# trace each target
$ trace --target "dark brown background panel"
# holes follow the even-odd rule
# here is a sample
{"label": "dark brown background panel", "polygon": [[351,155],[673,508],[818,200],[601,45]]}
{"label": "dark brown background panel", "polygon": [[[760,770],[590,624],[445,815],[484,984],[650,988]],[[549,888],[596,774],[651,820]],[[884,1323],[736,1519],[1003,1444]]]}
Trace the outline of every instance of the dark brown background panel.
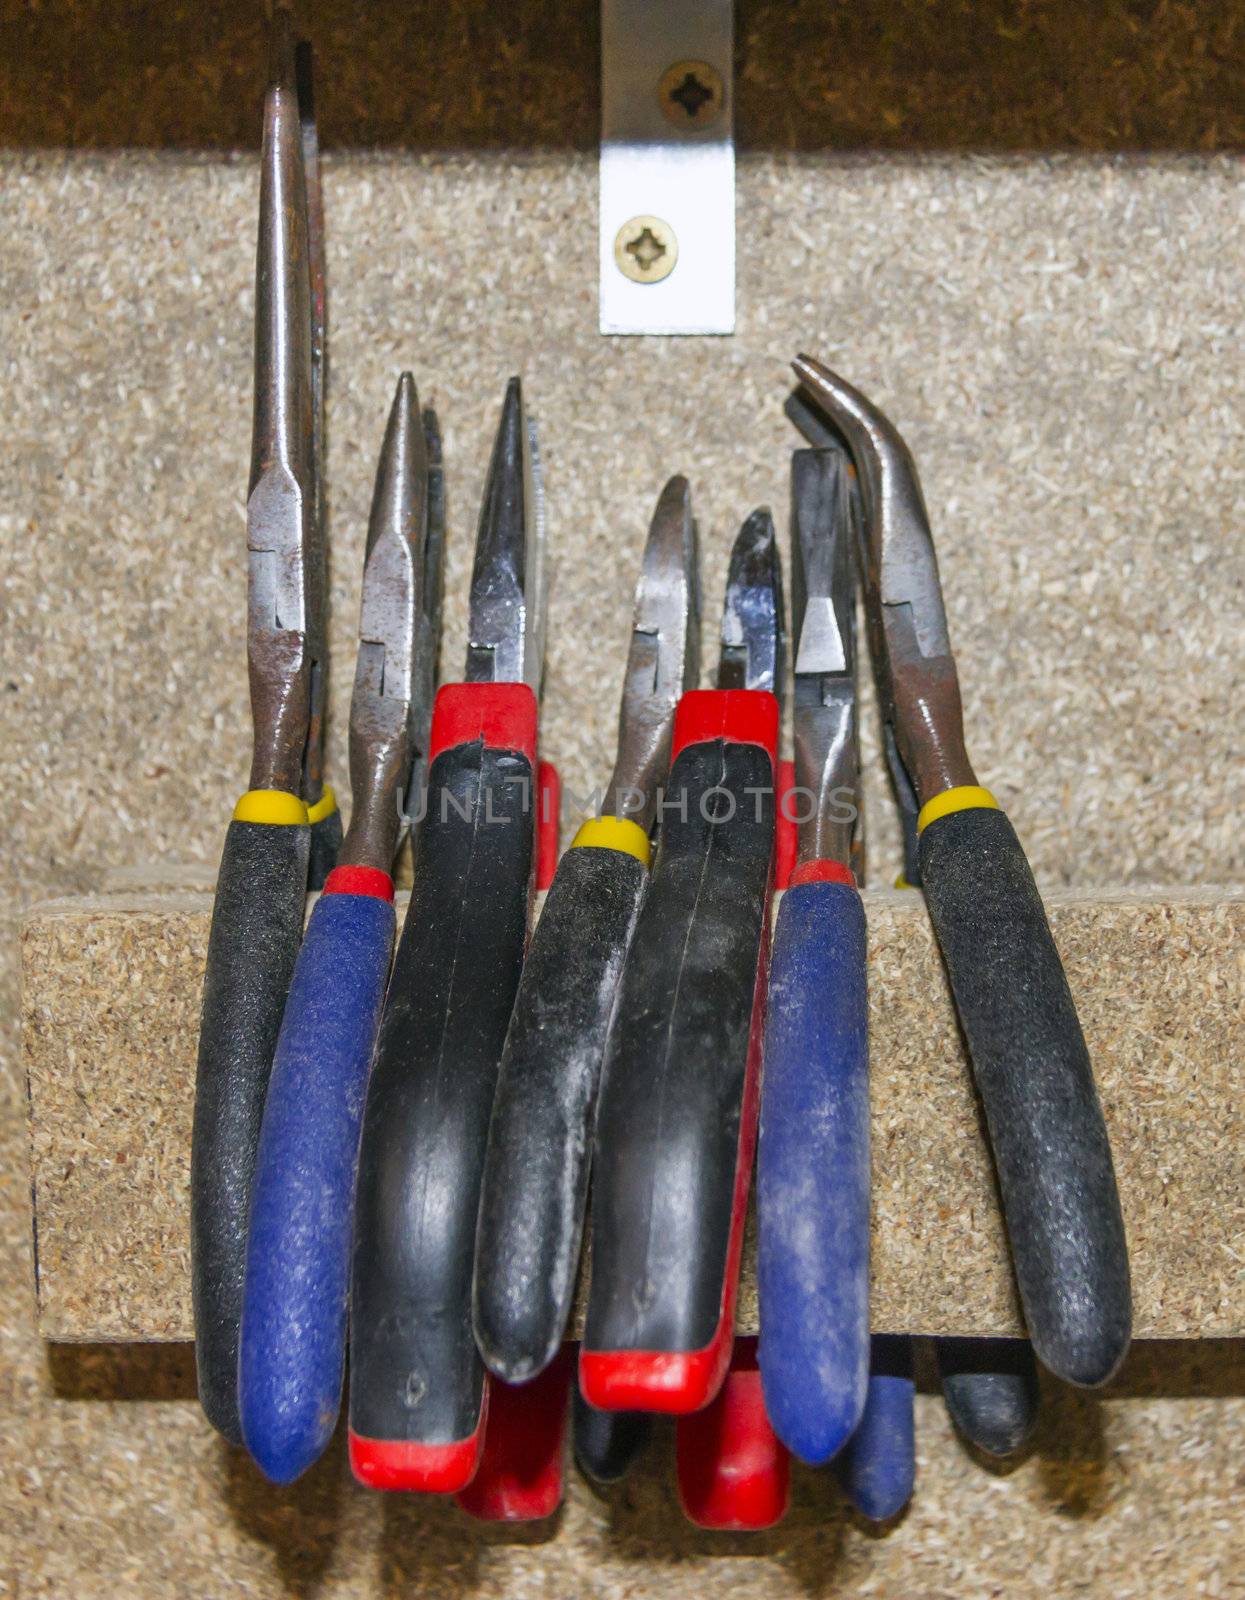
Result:
{"label": "dark brown background panel", "polygon": [[[877,0],[871,4],[738,0],[736,27],[737,136],[745,149],[1218,150],[1245,147],[1245,0],[1180,4],[1162,0],[985,0]],[[595,0],[365,0],[323,0],[302,7],[300,18],[322,59],[319,81],[321,128],[326,145],[432,149],[544,146],[591,149],[598,132],[598,10]],[[264,59],[261,0],[227,0],[219,5],[123,4],[114,0],[0,1],[0,144],[10,147],[238,148],[255,144]]]}

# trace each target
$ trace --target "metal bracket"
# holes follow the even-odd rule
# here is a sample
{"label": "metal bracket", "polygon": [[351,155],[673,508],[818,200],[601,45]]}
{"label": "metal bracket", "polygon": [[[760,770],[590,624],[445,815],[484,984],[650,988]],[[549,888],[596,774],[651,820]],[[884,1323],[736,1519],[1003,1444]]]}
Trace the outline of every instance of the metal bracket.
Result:
{"label": "metal bracket", "polygon": [[733,0],[602,0],[602,129],[599,214],[600,331],[607,334],[728,334],[735,330],[735,238],[733,110]]}

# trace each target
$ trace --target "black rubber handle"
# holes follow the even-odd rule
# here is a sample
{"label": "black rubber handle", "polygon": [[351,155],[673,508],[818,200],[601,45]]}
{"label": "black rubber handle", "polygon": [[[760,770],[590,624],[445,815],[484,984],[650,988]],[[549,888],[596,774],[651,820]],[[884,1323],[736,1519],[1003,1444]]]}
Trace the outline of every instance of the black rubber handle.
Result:
{"label": "black rubber handle", "polygon": [[335,807],[331,812],[310,824],[310,839],[307,886],[310,891],[317,892],[322,889],[329,874],[335,867],[343,836],[341,812]]}
{"label": "black rubber handle", "polygon": [[919,840],[922,885],[956,1001],[985,1113],[1025,1318],[1038,1357],[1054,1374],[1076,1385],[1098,1385],[1109,1379],[1127,1351],[1131,1328],[1130,1278],[1125,1235],[1108,1139],[1081,1026],[1033,877],[1012,825],[1000,810],[973,808],[950,813],[927,825]]}
{"label": "black rubber handle", "polygon": [[[656,860],[626,965],[603,1073],[594,1155],[591,1282],[580,1373],[586,1399],[606,1409],[649,1408],[683,1412],[707,1403],[721,1382],[729,1356],[739,1248],[754,1138],[759,1055],[752,1014],[763,971],[775,815],[770,754],[758,745],[706,739],[681,751],[670,772],[666,811]],[[652,1362],[625,1359],[633,1351],[657,1356]],[[696,1358],[671,1363],[668,1352]]]}
{"label": "black rubber handle", "polygon": [[218,877],[203,992],[191,1158],[191,1268],[199,1396],[208,1419],[230,1442],[241,1443],[237,1393],[239,1340],[248,1213],[262,1113],[277,1036],[303,932],[310,832],[307,826],[232,821],[228,829]]}
{"label": "black rubber handle", "polygon": [[1015,1455],[1027,1444],[1037,1425],[1040,1394],[1036,1364],[1031,1344],[1025,1340],[944,1337],[933,1341],[945,1405],[955,1427],[969,1444],[990,1457],[1002,1460]]}
{"label": "black rubber handle", "polygon": [[504,1049],[485,1162],[475,1262],[474,1323],[477,1342],[489,1368],[511,1383],[528,1381],[551,1362],[561,1346],[574,1292],[587,1196],[593,1119],[608,1028],[647,876],[645,864],[623,850],[588,845],[570,849],[561,860],[528,951]]}
{"label": "black rubber handle", "polygon": [[645,1412],[609,1412],[596,1409],[585,1402],[577,1386],[573,1389],[573,1446],[576,1463],[583,1474],[599,1484],[613,1484],[625,1477],[651,1436],[651,1417]]}
{"label": "black rubber handle", "polygon": [[[455,1448],[474,1438],[481,1425],[484,1375],[471,1327],[471,1287],[480,1180],[500,1058],[523,960],[533,855],[533,770],[527,755],[474,742],[446,749],[431,763],[428,812],[417,840],[414,885],[386,1000],[364,1114],[357,1196],[351,1315],[350,1414],[352,1461],[363,1480],[398,1488],[422,1482],[417,1451],[385,1452],[384,1445]],[[438,1486],[461,1488],[448,1469]]]}

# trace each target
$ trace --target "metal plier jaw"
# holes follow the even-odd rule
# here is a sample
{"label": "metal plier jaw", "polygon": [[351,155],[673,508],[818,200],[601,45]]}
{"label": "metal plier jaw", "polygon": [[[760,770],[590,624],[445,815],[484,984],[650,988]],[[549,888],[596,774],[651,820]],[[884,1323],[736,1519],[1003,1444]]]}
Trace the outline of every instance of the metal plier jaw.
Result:
{"label": "metal plier jaw", "polygon": [[526,415],[520,379],[514,376],[507,385],[500,423],[496,434],[481,507],[470,592],[469,637],[465,682],[526,682],[539,699],[544,659],[545,603],[544,559],[545,505],[535,426]]}
{"label": "metal plier jaw", "polygon": [[[248,663],[255,736],[250,788],[284,790],[313,803],[320,798],[322,722],[325,675],[325,563],[319,457],[323,384],[323,275],[317,171],[307,172],[308,153],[314,161],[315,143],[310,107],[300,101],[299,52],[288,11],[281,7],[273,15],[271,74],[265,105],[256,278],[255,373],[252,451],[248,490]],[[302,79],[309,83],[309,62],[304,52]]]}
{"label": "metal plier jaw", "polygon": [[444,497],[441,488],[440,444],[435,415],[429,410],[421,416],[413,378],[405,372],[399,380],[379,461],[367,537],[358,652],[349,729],[353,813],[339,857],[341,863],[390,870],[416,785],[422,782],[427,755],[441,607]]}
{"label": "metal plier jaw", "polygon": [[780,558],[772,515],[765,507],[752,512],[741,527],[731,553],[723,612],[717,688],[769,691],[782,703],[785,686],[786,631]]}
{"label": "metal plier jaw", "polygon": [[855,866],[863,831],[859,826],[859,767],[855,633],[856,558],[859,510],[850,460],[842,446],[795,451],[791,467],[792,625],[794,640],[794,705],[795,781],[798,792],[798,860],[828,859]]}
{"label": "metal plier jaw", "polygon": [[631,818],[648,832],[655,818],[658,787],[668,770],[675,709],[682,694],[699,683],[701,612],[698,567],[698,530],[692,514],[690,488],[686,477],[675,476],[663,487],[651,522],[636,593],[635,611],[620,712],[617,761],[605,795],[605,809],[612,815]]}
{"label": "metal plier jaw", "polygon": [[936,555],[915,462],[905,442],[888,418],[852,386],[818,360],[802,355],[792,364],[802,385],[847,441],[857,468],[864,515],[863,566],[867,615],[883,714],[904,767],[922,803],[948,788],[976,783],[964,746],[961,699],[955,665],[951,654]]}

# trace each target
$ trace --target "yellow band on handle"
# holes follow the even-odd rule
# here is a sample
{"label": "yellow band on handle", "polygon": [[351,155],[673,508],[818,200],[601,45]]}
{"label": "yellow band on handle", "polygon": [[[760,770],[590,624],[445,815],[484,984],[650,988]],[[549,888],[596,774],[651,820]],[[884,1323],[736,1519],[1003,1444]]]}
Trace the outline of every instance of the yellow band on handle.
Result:
{"label": "yellow band on handle", "polygon": [[992,793],[983,787],[973,785],[955,786],[931,798],[920,810],[917,821],[918,834],[938,819],[955,812],[970,809],[1001,809]]}
{"label": "yellow band on handle", "polygon": [[306,825],[308,821],[308,809],[302,799],[283,791],[262,789],[249,791],[240,798],[234,809],[233,820],[274,825]]}
{"label": "yellow band on handle", "polygon": [[334,791],[326,782],[322,787],[322,797],[307,809],[307,819],[309,823],[313,824],[334,813],[337,809],[337,803]]}
{"label": "yellow band on handle", "polygon": [[571,844],[571,848],[584,847],[607,848],[631,855],[647,869],[651,856],[651,846],[648,834],[640,825],[628,819],[608,816],[586,820],[578,830]]}

